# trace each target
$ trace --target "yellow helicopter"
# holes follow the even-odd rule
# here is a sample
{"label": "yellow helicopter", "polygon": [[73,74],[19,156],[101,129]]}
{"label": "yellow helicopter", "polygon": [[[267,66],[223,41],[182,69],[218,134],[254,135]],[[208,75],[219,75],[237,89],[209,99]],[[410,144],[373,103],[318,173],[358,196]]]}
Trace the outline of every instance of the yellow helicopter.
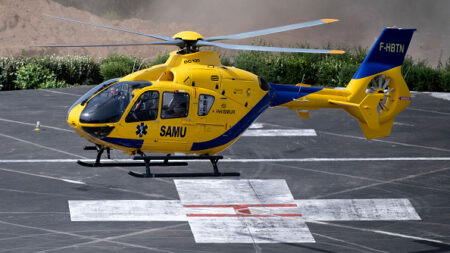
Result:
{"label": "yellow helicopter", "polygon": [[[300,117],[309,118],[308,111],[323,108],[340,108],[357,118],[367,139],[384,137],[390,134],[394,118],[410,104],[411,96],[401,72],[401,67],[411,39],[415,29],[385,28],[365,59],[345,89],[330,89],[302,84],[288,85],[269,83],[252,73],[233,67],[223,66],[217,53],[213,51],[200,51],[200,47],[211,46],[234,50],[245,50],[277,52],[335,54],[345,53],[340,50],[330,50],[272,47],[219,43],[215,41],[243,39],[339,21],[335,19],[324,19],[224,36],[204,37],[193,31],[184,31],[176,34],[172,37],[143,33],[56,16],[49,17],[158,39],[161,42],[117,44],[61,45],[48,45],[40,47],[89,47],[155,45],[178,45],[179,50],[171,52],[166,63],[132,73],[124,77],[106,81],[87,92],[70,107],[67,121],[80,135],[96,145],[97,155],[96,163],[78,162],[87,166],[133,166],[137,163],[101,163],[101,156],[105,150],[114,149],[121,150],[146,163],[146,174],[130,173],[131,175],[144,177],[167,176],[180,176],[175,174],[152,174],[149,166],[187,165],[186,160],[209,159],[214,167],[214,173],[181,174],[181,176],[220,176],[239,175],[239,173],[220,173],[216,163],[223,157],[216,154],[228,147],[239,138],[250,125],[269,107],[282,106],[295,110]],[[163,153],[167,156],[148,156],[144,153]],[[158,164],[150,161],[161,160]]]}

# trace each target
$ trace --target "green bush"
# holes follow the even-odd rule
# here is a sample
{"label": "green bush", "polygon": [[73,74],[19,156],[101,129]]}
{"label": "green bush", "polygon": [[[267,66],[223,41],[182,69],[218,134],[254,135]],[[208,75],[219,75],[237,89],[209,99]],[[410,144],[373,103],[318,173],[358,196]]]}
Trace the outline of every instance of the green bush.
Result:
{"label": "green bush", "polygon": [[450,92],[450,72],[448,69],[447,71],[443,70],[440,74],[440,80],[442,91],[449,92]]}
{"label": "green bush", "polygon": [[[59,80],[70,85],[98,84],[104,80],[124,76],[134,71],[165,62],[169,56],[168,52],[157,56],[151,63],[146,64],[139,58],[121,55],[112,55],[102,60],[86,56],[44,56],[27,58],[23,57],[0,57],[0,90],[11,90],[27,88],[54,87],[62,86],[63,82],[55,83],[40,80],[41,84],[35,84],[33,80],[42,76],[54,75],[53,80]],[[343,55],[293,54],[283,53],[251,52],[239,52],[232,57],[221,57],[224,65],[237,67],[255,73],[270,82],[289,84],[295,84],[302,81],[307,84],[327,86],[346,86],[367,54],[367,50],[362,48],[346,49],[347,53]],[[420,91],[450,91],[450,59],[436,68],[432,68],[423,61],[415,61],[407,57],[402,68],[407,84],[411,90]],[[305,48],[309,45],[297,45]],[[33,72],[36,77],[31,77]]]}
{"label": "green bush", "polygon": [[29,62],[29,58],[20,57],[16,58],[10,57],[1,57],[0,60],[0,86],[1,86],[0,90],[13,90],[17,89],[14,81],[16,80],[16,73],[18,69],[25,65]]}
{"label": "green bush", "polygon": [[33,58],[32,62],[36,63],[51,70],[56,76],[58,80],[63,80],[67,83],[73,85],[77,84],[82,85],[95,84],[101,82],[103,79],[100,74],[100,68],[98,62],[93,58],[89,56],[65,56],[61,57],[57,56],[44,56],[46,57]]}
{"label": "green bush", "polygon": [[422,61],[415,64],[413,64],[407,67],[407,74],[405,80],[410,90],[419,91],[445,91],[441,84],[440,71],[433,69],[425,64],[426,63]]}
{"label": "green bush", "polygon": [[95,84],[101,82],[103,79],[100,74],[98,62],[94,58],[86,56],[66,56],[62,57],[52,56],[44,56],[42,57],[32,57],[28,58],[22,57],[4,57],[0,58],[0,84],[2,90],[11,90],[20,89],[15,83],[17,72],[23,66],[33,63],[49,70],[55,75],[57,80],[63,80],[66,84],[77,85]]}
{"label": "green bush", "polygon": [[143,61],[131,56],[119,55],[111,55],[101,61],[100,70],[101,75],[102,75],[104,80],[108,80],[113,78],[122,77],[132,73],[134,67],[136,71]]}
{"label": "green bush", "polygon": [[154,65],[163,64],[167,61],[169,57],[169,53],[163,53],[165,54],[161,54],[156,57],[149,65],[150,66],[144,66],[140,68],[142,69],[144,69],[142,68],[152,66]]}
{"label": "green bush", "polygon": [[64,81],[58,81],[54,73],[49,69],[35,63],[30,63],[30,64],[23,66],[17,71],[16,76],[16,80],[14,81],[19,89],[26,89],[47,88],[59,88],[68,86]]}

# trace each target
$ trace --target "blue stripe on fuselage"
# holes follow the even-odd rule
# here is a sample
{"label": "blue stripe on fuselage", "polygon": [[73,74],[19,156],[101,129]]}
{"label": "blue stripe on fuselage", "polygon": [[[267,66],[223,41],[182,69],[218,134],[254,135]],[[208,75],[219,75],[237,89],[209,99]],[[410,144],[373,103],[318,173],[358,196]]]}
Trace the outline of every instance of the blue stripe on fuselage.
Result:
{"label": "blue stripe on fuselage", "polygon": [[191,150],[194,151],[203,150],[213,148],[224,145],[233,140],[246,130],[256,119],[256,118],[270,106],[271,97],[270,96],[270,92],[268,92],[247,114],[230,129],[220,136],[214,139],[204,142],[193,143]]}
{"label": "blue stripe on fuselage", "polygon": [[314,93],[323,89],[324,88],[313,87],[299,86],[289,85],[285,85],[270,83],[271,87],[271,89],[272,97],[270,106],[276,106],[284,104],[296,99],[303,97],[312,93]]}
{"label": "blue stripe on fuselage", "polygon": [[141,148],[143,144],[144,141],[143,140],[135,139],[114,138],[110,137],[106,137],[101,139],[101,140],[107,142],[117,145],[123,146],[129,148]]}
{"label": "blue stripe on fuselage", "polygon": [[224,145],[235,139],[240,135],[270,106],[277,106],[291,101],[315,92],[322,90],[322,88],[306,87],[302,86],[284,85],[270,83],[271,88],[267,94],[239,121],[230,129],[220,136],[211,140],[204,142],[197,142],[192,144],[191,151],[196,151],[214,148]]}

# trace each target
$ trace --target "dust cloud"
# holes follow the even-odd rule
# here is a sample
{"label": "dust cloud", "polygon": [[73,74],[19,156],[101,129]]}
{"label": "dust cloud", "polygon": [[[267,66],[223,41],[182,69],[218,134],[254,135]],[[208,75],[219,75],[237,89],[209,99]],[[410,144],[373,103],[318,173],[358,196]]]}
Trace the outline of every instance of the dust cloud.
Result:
{"label": "dust cloud", "polygon": [[[157,0],[98,0],[94,1],[54,0],[67,8],[76,9],[99,16],[109,22],[113,19],[115,24],[124,24],[130,19],[144,20],[149,22],[144,32],[172,35],[177,28],[192,28],[206,36],[223,35],[323,18],[338,18],[340,22],[262,37],[264,41],[277,46],[287,46],[308,43],[313,47],[323,47],[329,45],[344,47],[360,46],[365,47],[370,47],[383,28],[389,26],[394,26],[406,28],[417,28],[408,53],[415,58],[425,59],[431,64],[436,65],[440,59],[445,62],[449,58],[450,40],[450,20],[449,15],[450,1],[446,0],[308,0],[230,0],[226,1],[212,0],[173,0],[169,1]],[[246,40],[239,43],[252,43],[256,40]]]}

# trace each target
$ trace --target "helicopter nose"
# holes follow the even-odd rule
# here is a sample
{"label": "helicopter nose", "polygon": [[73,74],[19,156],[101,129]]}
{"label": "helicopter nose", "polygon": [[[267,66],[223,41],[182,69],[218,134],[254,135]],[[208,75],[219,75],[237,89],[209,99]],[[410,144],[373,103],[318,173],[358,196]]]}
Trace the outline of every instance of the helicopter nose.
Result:
{"label": "helicopter nose", "polygon": [[80,110],[76,110],[79,108],[74,107],[76,108],[72,108],[68,111],[68,115],[67,122],[71,127],[76,128],[79,124],[79,120]]}

